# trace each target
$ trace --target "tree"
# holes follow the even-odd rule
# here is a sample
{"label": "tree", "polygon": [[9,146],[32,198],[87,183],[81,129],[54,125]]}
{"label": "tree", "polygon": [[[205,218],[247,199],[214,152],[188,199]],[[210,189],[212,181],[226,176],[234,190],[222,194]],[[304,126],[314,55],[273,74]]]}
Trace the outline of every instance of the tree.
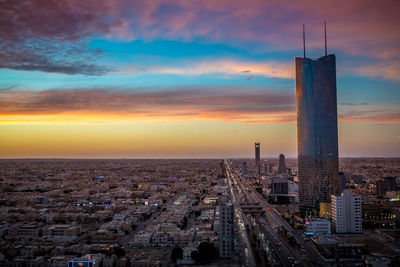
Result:
{"label": "tree", "polygon": [[123,248],[119,247],[117,247],[116,249],[115,247],[114,254],[119,258],[125,256],[125,250]]}
{"label": "tree", "polygon": [[214,246],[213,243],[205,242],[201,242],[197,248],[197,249],[199,252],[199,259],[202,259],[200,260],[208,263],[215,259],[217,255],[217,251]]}
{"label": "tree", "polygon": [[199,217],[201,215],[201,211],[197,210],[194,212],[196,217]]}
{"label": "tree", "polygon": [[185,229],[187,225],[188,221],[188,218],[185,216],[183,219],[183,221],[180,228],[181,228],[181,230]]}
{"label": "tree", "polygon": [[171,260],[172,258],[173,262],[176,262],[177,259],[183,259],[183,252],[182,248],[178,247],[180,246],[175,246],[172,251],[171,256]]}
{"label": "tree", "polygon": [[195,250],[191,252],[191,257],[195,262],[199,262],[200,260],[200,256],[198,251],[196,250]]}

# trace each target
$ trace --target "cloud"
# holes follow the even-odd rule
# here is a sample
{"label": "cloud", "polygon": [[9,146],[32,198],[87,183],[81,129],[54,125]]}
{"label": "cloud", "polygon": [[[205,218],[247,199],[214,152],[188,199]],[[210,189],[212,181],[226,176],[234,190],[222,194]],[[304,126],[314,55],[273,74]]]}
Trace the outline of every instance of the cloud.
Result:
{"label": "cloud", "polygon": [[364,105],[369,105],[369,104],[364,102],[359,104],[355,103],[345,102],[341,102],[343,103],[339,103],[339,105],[348,106],[357,106],[361,105],[366,106]]}
{"label": "cloud", "polygon": [[361,108],[354,110],[346,111],[342,111],[339,117],[339,121],[343,123],[365,123],[388,124],[396,124],[400,123],[400,114],[399,110],[400,110],[399,106],[395,106],[379,107],[371,107],[367,109]]}
{"label": "cloud", "polygon": [[382,62],[377,62],[369,65],[355,67],[351,70],[355,73],[361,76],[371,77],[376,78],[381,78],[396,81],[400,81],[400,64],[399,59],[395,60],[391,60],[389,59]]}
{"label": "cloud", "polygon": [[[257,89],[235,88],[209,88],[195,87],[190,89],[180,88],[173,88],[161,91],[151,91],[139,88],[119,90],[103,88],[97,89],[54,90],[42,91],[26,91],[14,90],[0,91],[0,123],[43,123],[47,121],[68,123],[81,122],[138,122],[149,123],[193,121],[199,120],[265,124],[296,123],[295,95],[291,93],[270,90],[261,88]],[[393,124],[400,123],[400,109],[399,105],[385,106],[359,105],[352,105],[339,108],[339,123],[376,123]]]}
{"label": "cloud", "polygon": [[[251,0],[247,2],[231,0],[209,1],[195,0],[191,1],[181,0],[172,1],[124,0],[107,1],[103,0],[28,0],[22,1],[0,0],[0,68],[34,70],[72,74],[101,75],[110,70],[106,67],[97,65],[95,61],[100,55],[88,48],[87,41],[93,37],[124,41],[140,39],[149,41],[159,39],[215,43],[227,43],[233,46],[245,47],[253,52],[288,51],[301,50],[301,24],[307,23],[307,46],[310,50],[323,49],[322,43],[323,37],[322,21],[328,20],[328,49],[351,55],[362,56],[377,60],[376,64],[364,65],[359,68],[354,68],[354,72],[365,76],[399,80],[400,28],[395,26],[400,25],[400,6],[396,0],[374,1],[355,0],[350,2],[345,0],[335,1],[271,1]],[[81,55],[87,55],[92,60],[81,60]],[[68,53],[63,52],[69,49]]]}
{"label": "cloud", "polygon": [[145,91],[97,89],[55,90],[34,92],[28,91],[0,92],[1,97],[0,104],[2,122],[9,120],[14,117],[19,119],[23,116],[40,116],[74,114],[84,117],[96,114],[104,119],[109,115],[117,115],[121,118],[149,118],[153,119],[169,117],[176,121],[181,119],[190,120],[202,119],[211,120],[223,120],[236,122],[259,123],[285,123],[293,120],[295,107],[294,95],[290,94],[263,90],[233,89],[221,88],[209,89],[196,88],[188,90],[179,89],[164,91],[147,92]]}
{"label": "cloud", "polygon": [[[269,77],[272,78],[281,78],[294,79],[294,67],[292,63],[285,63],[273,61],[267,62],[255,62],[221,59],[219,60],[184,63],[178,66],[148,66],[145,68],[141,68],[137,66],[125,66],[118,70],[118,74],[129,75],[140,73],[172,74],[181,75],[196,75],[213,74],[218,73],[232,75],[242,75],[248,77],[256,76],[256,75]],[[253,75],[248,75],[250,73]]]}
{"label": "cloud", "polygon": [[171,1],[154,1],[138,0],[133,3],[125,0],[115,1],[120,16],[130,22],[125,25],[125,32],[134,32],[136,36],[149,39],[160,38],[187,40],[193,40],[200,38],[215,42],[228,42],[234,45],[239,45],[244,42],[260,42],[276,49],[285,50],[301,49],[301,25],[305,22],[307,29],[307,48],[323,48],[323,21],[328,20],[328,46],[352,54],[374,56],[381,58],[388,58],[399,55],[399,43],[400,39],[399,28],[395,26],[400,23],[399,13],[400,7],[397,0],[373,1],[355,0],[351,2],[344,0],[317,1],[312,0],[290,1],[269,1],[251,0],[246,2],[229,0],[211,1],[194,0],[190,1],[181,0]]}
{"label": "cloud", "polygon": [[105,0],[90,0],[86,1],[68,0],[28,0],[24,1],[2,0],[0,4],[0,68],[5,68],[19,70],[34,70],[48,72],[58,72],[68,74],[101,75],[109,70],[105,67],[96,65],[94,61],[102,52],[98,50],[91,50],[86,46],[85,41],[89,36],[108,34],[113,28],[118,26],[120,22],[112,17],[112,10]]}
{"label": "cloud", "polygon": [[119,34],[113,35],[126,40],[133,40],[137,38],[148,40],[160,39],[177,40],[190,42],[200,40],[213,43],[228,43],[229,45],[249,49],[253,52],[290,51],[298,51],[301,55],[301,24],[306,23],[306,41],[308,53],[314,55],[318,49],[321,56],[323,51],[323,21],[328,20],[328,52],[337,53],[343,55],[343,64],[351,66],[352,59],[346,60],[348,54],[355,57],[362,56],[368,61],[353,66],[349,70],[357,75],[399,81],[400,43],[400,28],[395,26],[400,24],[400,6],[396,0],[374,1],[355,0],[351,2],[344,0],[315,1],[311,0],[291,1],[263,1],[255,0],[243,2],[227,0],[215,1],[187,1],[181,0],[162,2],[137,0],[134,5],[130,1],[121,0],[116,2],[116,8],[123,19],[125,23]]}

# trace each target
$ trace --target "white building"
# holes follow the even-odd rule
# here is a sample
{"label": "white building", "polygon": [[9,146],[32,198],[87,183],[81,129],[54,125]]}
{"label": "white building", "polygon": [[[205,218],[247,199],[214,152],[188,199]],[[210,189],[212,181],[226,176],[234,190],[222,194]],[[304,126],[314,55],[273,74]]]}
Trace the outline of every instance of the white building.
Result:
{"label": "white building", "polygon": [[331,224],[330,220],[326,218],[308,217],[306,218],[305,227],[305,233],[308,235],[318,236],[331,234]]}
{"label": "white building", "polygon": [[332,226],[336,233],[362,233],[362,217],[361,200],[361,196],[352,194],[351,190],[344,190],[340,196],[331,195],[332,209]]}

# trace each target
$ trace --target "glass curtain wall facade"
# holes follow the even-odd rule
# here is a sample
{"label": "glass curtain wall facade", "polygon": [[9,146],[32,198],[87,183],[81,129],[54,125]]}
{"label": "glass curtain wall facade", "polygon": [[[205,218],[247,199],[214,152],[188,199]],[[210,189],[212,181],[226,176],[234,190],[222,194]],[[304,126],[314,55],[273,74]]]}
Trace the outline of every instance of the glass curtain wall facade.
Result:
{"label": "glass curtain wall facade", "polygon": [[327,55],[315,60],[314,59],[297,57],[295,60],[296,68],[296,88],[297,110],[298,166],[299,192],[299,200],[302,210],[318,209],[321,202],[325,203],[330,202],[332,194],[338,194],[338,176],[339,172],[338,159],[338,132],[337,121],[336,64],[335,55]]}

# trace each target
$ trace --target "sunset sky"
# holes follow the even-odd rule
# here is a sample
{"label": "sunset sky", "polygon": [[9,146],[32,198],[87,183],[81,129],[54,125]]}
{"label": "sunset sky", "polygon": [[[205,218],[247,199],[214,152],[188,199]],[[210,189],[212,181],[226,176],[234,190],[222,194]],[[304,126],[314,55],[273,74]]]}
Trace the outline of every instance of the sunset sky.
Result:
{"label": "sunset sky", "polygon": [[306,24],[307,57],[314,58],[322,57],[324,48],[323,21],[327,20],[328,52],[336,54],[337,72],[339,128],[339,157],[374,156],[400,156],[400,1],[351,0],[335,1],[200,0],[165,1],[91,0],[0,0],[0,158],[36,157],[117,158],[147,158],[254,157],[254,142],[261,142],[261,157],[277,157],[281,152],[288,157],[297,157],[294,58],[302,55],[302,23]]}

